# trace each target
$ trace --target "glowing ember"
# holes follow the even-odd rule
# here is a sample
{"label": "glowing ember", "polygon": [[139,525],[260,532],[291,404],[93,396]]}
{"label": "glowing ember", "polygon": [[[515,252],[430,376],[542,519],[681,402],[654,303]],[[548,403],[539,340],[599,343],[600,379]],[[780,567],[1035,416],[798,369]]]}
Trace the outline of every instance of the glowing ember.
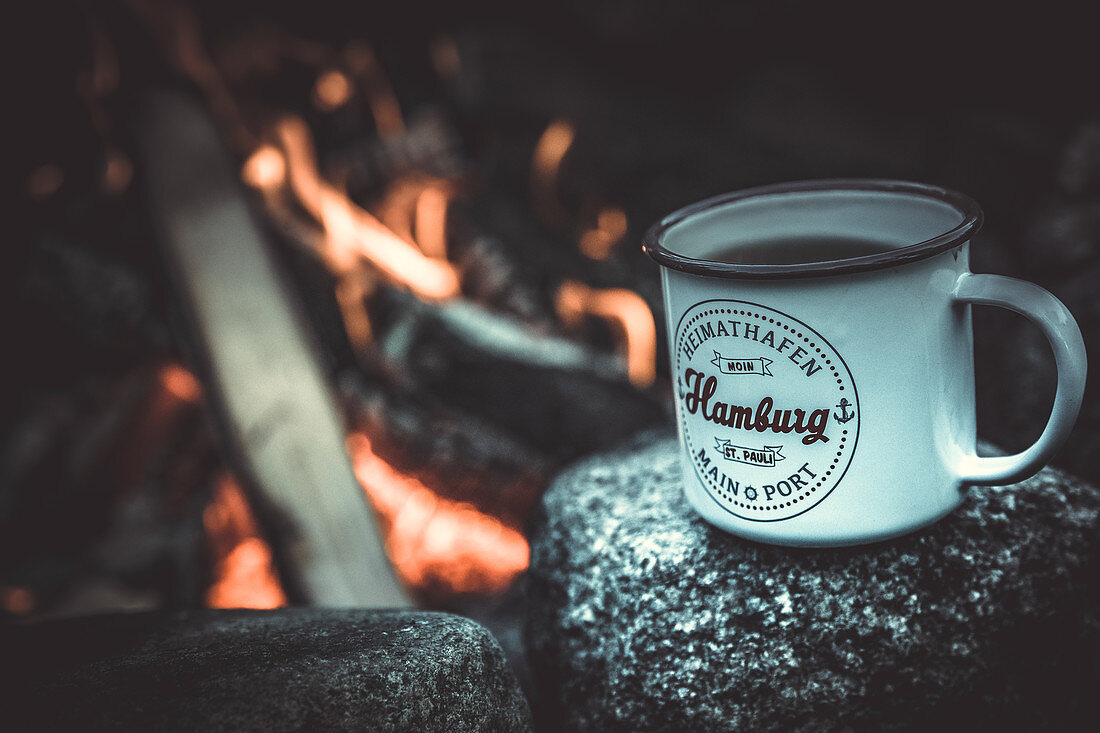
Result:
{"label": "glowing ember", "polygon": [[123,192],[130,184],[133,174],[133,167],[128,157],[120,150],[113,148],[107,152],[102,181],[103,190],[108,194],[115,195]]}
{"label": "glowing ember", "polygon": [[565,218],[566,214],[557,197],[557,182],[562,161],[572,145],[575,135],[573,125],[563,120],[558,120],[551,123],[543,133],[534,149],[531,178],[532,196],[536,210],[546,221],[553,221]]}
{"label": "glowing ember", "polygon": [[258,189],[267,191],[283,183],[286,175],[285,161],[281,152],[271,145],[262,145],[246,160],[241,169],[242,180],[247,184]]}
{"label": "glowing ember", "polygon": [[150,459],[179,431],[181,426],[198,415],[202,389],[192,374],[179,365],[170,363],[161,366],[151,375],[153,379],[142,403],[130,416],[131,423],[123,439],[116,442],[110,454],[103,459],[104,481],[109,481],[120,496],[130,493],[154,466]]}
{"label": "glowing ember", "polygon": [[338,70],[328,70],[318,77],[313,90],[313,97],[315,105],[322,111],[331,112],[345,105],[351,97],[352,91],[351,82],[345,74]]}
{"label": "glowing ember", "polygon": [[391,280],[401,283],[421,297],[437,299],[452,297],[460,291],[457,271],[448,263],[426,257],[414,247],[396,235],[373,216],[323,180],[318,171],[308,130],[300,119],[289,117],[280,121],[275,132],[285,153],[290,186],[302,206],[320,222],[326,234],[326,259],[339,273],[351,269],[359,257],[364,258]]}
{"label": "glowing ember", "polygon": [[186,402],[197,402],[201,397],[201,386],[195,377],[187,370],[177,364],[167,364],[160,369],[159,376],[160,382],[164,390],[172,395],[177,399]]}
{"label": "glowing ember", "polygon": [[387,534],[387,551],[400,577],[406,584],[416,587],[441,586],[453,592],[493,592],[506,588],[529,564],[529,547],[522,534],[469,505],[440,497],[417,480],[400,473],[373,452],[369,439],[360,432],[349,436],[348,445],[356,475],[381,517]]}
{"label": "glowing ember", "polygon": [[601,209],[597,217],[597,227],[584,231],[579,243],[582,254],[592,259],[603,260],[607,258],[614,247],[626,233],[628,225],[626,214],[620,208],[608,207]]}
{"label": "glowing ember", "polygon": [[381,201],[374,209],[384,226],[410,244],[416,244],[413,232],[416,202],[426,185],[427,177],[414,174],[397,178],[387,186]]}
{"label": "glowing ember", "polygon": [[351,44],[345,49],[344,58],[347,65],[360,80],[380,137],[385,138],[394,138],[404,133],[405,125],[398,100],[389,82],[377,61],[372,49],[367,45],[357,42]]}
{"label": "glowing ember", "polygon": [[203,522],[208,542],[215,560],[213,569],[214,581],[207,591],[205,599],[207,606],[213,608],[275,608],[287,605],[287,599],[278,580],[270,549],[260,536],[256,522],[241,489],[231,477],[227,475],[221,478],[215,489],[213,500],[203,513]]}
{"label": "glowing ember", "polygon": [[373,329],[363,300],[367,294],[364,280],[353,272],[340,277],[336,284],[335,293],[337,302],[340,308],[349,342],[360,358],[366,357],[372,339]]}
{"label": "glowing ember", "polygon": [[653,316],[646,302],[637,294],[629,290],[618,288],[597,290],[575,281],[565,281],[559,289],[556,300],[556,309],[563,322],[569,325],[575,325],[587,314],[603,318],[612,326],[620,340],[625,357],[628,377],[633,384],[642,388],[652,384],[655,378],[656,354],[656,330]]}
{"label": "glowing ember", "polygon": [[0,586],[0,609],[14,615],[25,615],[31,613],[36,605],[33,593],[28,588],[17,586]]}
{"label": "glowing ember", "polygon": [[461,59],[458,48],[453,39],[442,35],[434,40],[430,49],[431,61],[436,72],[442,79],[452,79],[458,76],[461,70]]}
{"label": "glowing ember", "polygon": [[442,260],[446,260],[446,223],[447,209],[454,192],[454,186],[446,180],[422,175],[411,175],[397,179],[387,189],[384,199],[377,208],[381,222],[388,228],[407,242],[414,244],[427,256]]}
{"label": "glowing ember", "polygon": [[50,197],[59,190],[64,180],[64,172],[60,167],[54,164],[46,164],[37,167],[31,173],[27,182],[27,189],[30,196],[35,199],[44,199]]}
{"label": "glowing ember", "polygon": [[436,185],[428,185],[417,198],[415,212],[415,238],[422,252],[427,256],[439,259],[446,259],[446,223],[450,194],[444,187]]}
{"label": "glowing ember", "polygon": [[[204,600],[209,608],[273,608],[286,605],[287,601],[277,577],[270,549],[260,536],[259,530],[243,492],[231,476],[223,475],[217,482],[212,500],[203,513],[203,525],[212,557],[214,581],[208,589]],[[196,403],[201,397],[201,386],[192,374],[181,366],[169,364],[160,369],[158,377],[165,394],[183,403]]]}

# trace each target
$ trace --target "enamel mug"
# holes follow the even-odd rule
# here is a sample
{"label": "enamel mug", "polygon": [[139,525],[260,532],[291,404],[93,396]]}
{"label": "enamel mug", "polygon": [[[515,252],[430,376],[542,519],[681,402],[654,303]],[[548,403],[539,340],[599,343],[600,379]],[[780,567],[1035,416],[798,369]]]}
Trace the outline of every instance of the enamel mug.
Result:
{"label": "enamel mug", "polygon": [[[1009,484],[1035,474],[1070,432],[1083,396],[1087,361],[1080,331],[1066,307],[1043,288],[1014,278],[969,272],[969,240],[982,224],[981,208],[968,196],[929,185],[881,180],[831,180],[774,185],[715,197],[675,212],[657,223],[645,236],[644,249],[661,267],[685,490],[688,501],[704,519],[736,535],[771,544],[824,547],[865,543],[901,535],[936,521],[961,504],[968,484]],[[972,304],[1006,307],[1036,322],[1050,342],[1059,375],[1052,415],[1037,442],[1019,455],[977,457],[973,345]],[[844,257],[845,246],[797,255],[799,243],[825,240],[875,243],[878,250]],[[783,264],[769,264],[767,246],[778,241],[784,250]],[[737,247],[751,248],[754,265],[737,262]]]}

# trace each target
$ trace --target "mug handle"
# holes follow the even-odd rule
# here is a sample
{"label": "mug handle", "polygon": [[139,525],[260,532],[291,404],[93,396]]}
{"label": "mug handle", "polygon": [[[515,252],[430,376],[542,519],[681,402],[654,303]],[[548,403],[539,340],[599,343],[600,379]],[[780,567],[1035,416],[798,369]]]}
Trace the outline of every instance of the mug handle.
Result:
{"label": "mug handle", "polygon": [[1046,290],[1032,283],[1000,275],[966,273],[959,278],[953,293],[955,302],[1003,307],[1023,315],[1039,327],[1050,343],[1057,367],[1057,387],[1051,414],[1042,433],[1035,443],[1022,452],[1014,455],[994,457],[966,456],[960,469],[960,481],[969,484],[999,485],[1017,482],[1036,474],[1049,460],[1070,432],[1082,403],[1087,367],[1086,351],[1078,324],[1063,303]]}

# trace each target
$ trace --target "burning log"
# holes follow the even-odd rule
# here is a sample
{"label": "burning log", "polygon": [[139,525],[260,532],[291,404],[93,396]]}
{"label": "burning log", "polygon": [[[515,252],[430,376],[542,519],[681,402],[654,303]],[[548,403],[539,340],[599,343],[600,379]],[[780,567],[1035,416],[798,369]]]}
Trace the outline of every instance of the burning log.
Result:
{"label": "burning log", "polygon": [[287,605],[287,599],[276,575],[269,545],[259,536],[259,530],[243,492],[230,476],[222,475],[215,486],[213,500],[204,510],[203,523],[214,564],[213,571],[214,581],[206,592],[206,606],[213,608],[275,608]]}
{"label": "burning log", "polygon": [[275,554],[309,602],[328,605],[400,606],[408,603],[385,558],[375,521],[349,466],[342,428],[308,336],[240,191],[214,126],[197,105],[184,97],[163,95],[149,99],[140,116],[139,140],[154,220],[193,328],[199,357],[210,377],[211,394],[246,477],[252,480],[261,501],[257,508],[284,526]]}
{"label": "burning log", "polygon": [[596,215],[595,226],[586,230],[581,234],[578,244],[581,251],[586,257],[595,260],[605,260],[610,257],[614,249],[628,231],[628,221],[625,212],[617,207],[602,207]]}
{"label": "burning log", "polygon": [[450,178],[461,172],[463,165],[459,153],[461,145],[458,135],[442,114],[428,109],[414,116],[400,135],[384,138],[362,138],[333,151],[324,159],[324,166],[334,178],[345,180],[350,191],[369,191],[412,171],[442,178]]}
{"label": "burning log", "polygon": [[196,381],[183,368],[170,364],[154,368],[144,364],[105,384],[97,379],[39,401],[15,427],[0,463],[5,501],[0,504],[0,574],[27,586],[38,614],[61,615],[122,607],[151,607],[164,603],[180,606],[199,604],[205,575],[201,566],[201,516],[212,478],[225,470],[200,407]]}
{"label": "burning log", "polygon": [[[132,0],[175,70],[201,91],[227,142],[244,161],[240,176],[257,194],[277,232],[294,245],[288,268],[309,305],[312,329],[347,374],[363,375],[350,411],[363,438],[350,443],[364,487],[381,513],[388,548],[401,547],[408,561],[397,570],[420,591],[466,592],[499,589],[525,565],[525,542],[517,534],[547,478],[562,460],[594,448],[586,437],[597,431],[607,443],[663,417],[656,400],[625,383],[617,360],[587,346],[548,336],[566,328],[610,351],[611,339],[630,356],[632,380],[641,388],[651,379],[631,342],[634,327],[586,295],[562,312],[560,282],[587,278],[578,266],[606,256],[626,232],[626,214],[619,209],[583,207],[582,220],[574,221],[575,197],[559,200],[558,170],[571,145],[572,128],[562,122],[541,149],[544,165],[534,189],[562,211],[556,234],[538,226],[533,233],[502,226],[513,213],[529,219],[528,201],[514,201],[502,220],[485,217],[467,201],[480,180],[459,178],[473,169],[450,113],[424,106],[407,120],[377,61],[365,46],[334,47],[271,30],[221,47],[208,45],[188,8],[167,9],[159,2]],[[272,605],[282,598],[276,582],[266,601],[239,601],[240,571],[263,577],[270,562],[257,526],[237,520],[243,493],[226,489],[224,465],[202,458],[217,449],[202,429],[186,461],[172,462],[166,492],[213,504],[188,516],[190,529],[205,527],[214,582],[206,601],[218,605]],[[434,370],[432,320],[411,333],[406,327],[421,315],[377,313],[377,302],[397,300],[397,310],[424,308],[419,314],[443,313],[443,353],[459,360],[475,356],[533,397],[527,404],[477,383],[481,366],[453,374],[468,383],[457,393]],[[165,201],[178,190],[205,227],[204,199],[187,190],[190,163],[174,188],[166,188],[149,162],[169,158],[159,151],[144,160],[161,228],[175,235]],[[283,568],[296,576],[294,549],[280,543],[279,512],[288,510],[270,497],[256,508]],[[288,66],[311,84],[264,101],[260,77],[286,79]],[[199,411],[186,371],[165,370],[163,388]],[[222,410],[253,482],[259,472],[249,461],[246,432],[232,405]],[[600,263],[599,285],[632,285],[612,258]],[[214,404],[229,390],[218,370],[217,348],[200,348],[200,363],[222,385]],[[449,79],[460,65],[455,50],[443,44],[441,74]],[[197,295],[192,294],[199,338],[210,338]],[[576,226],[584,255],[559,235]],[[483,343],[470,354],[462,353],[481,329]],[[510,188],[492,190],[489,211]],[[169,258],[180,272],[182,255],[170,250]],[[622,425],[607,425],[619,411],[627,416]],[[471,299],[477,306],[437,301]],[[499,573],[482,572],[497,561]],[[188,603],[204,595],[195,588]]]}
{"label": "burning log", "polygon": [[394,310],[399,314],[380,338],[382,351],[390,362],[405,366],[407,378],[438,400],[447,402],[511,432],[526,443],[557,458],[569,458],[614,443],[667,420],[667,409],[655,396],[638,390],[625,378],[620,362],[613,356],[599,354],[587,347],[561,338],[533,333],[516,321],[490,312],[469,302],[458,301],[428,305],[392,291],[386,292],[403,304]]}
{"label": "burning log", "polygon": [[276,127],[276,134],[286,155],[287,180],[299,203],[320,222],[325,234],[321,254],[336,273],[345,274],[352,273],[360,261],[366,261],[389,278],[402,284],[425,298],[446,298],[457,294],[459,289],[458,275],[448,262],[425,256],[414,246],[403,240],[370,214],[337,190],[319,174],[309,133],[304,122],[297,118],[287,116]]}
{"label": "burning log", "polygon": [[540,138],[536,146],[533,157],[531,180],[531,193],[536,210],[546,223],[552,223],[567,219],[568,215],[557,194],[558,177],[562,161],[574,142],[575,130],[572,124],[563,120],[556,120],[549,125]]}
{"label": "burning log", "polygon": [[519,531],[467,504],[443,498],[417,480],[396,470],[375,453],[369,439],[364,434],[353,434],[348,440],[357,477],[383,519],[387,530],[386,546],[400,577],[412,587],[429,591],[441,589],[449,594],[465,592],[498,592],[507,588],[528,566],[529,551],[527,541]]}
{"label": "burning log", "polygon": [[621,288],[596,290],[574,281],[566,281],[559,289],[556,301],[557,309],[563,321],[568,324],[578,324],[586,314],[597,316],[609,322],[617,333],[624,352],[627,374],[631,382],[640,387],[648,387],[654,382],[656,375],[656,327],[652,313],[645,301],[635,292]]}
{"label": "burning log", "polygon": [[523,443],[510,433],[471,413],[436,404],[409,393],[367,385],[357,374],[348,372],[340,379],[340,391],[353,430],[370,436],[373,451],[397,470],[420,481],[445,498],[467,503],[513,527],[523,527],[531,508],[557,464],[548,454]]}

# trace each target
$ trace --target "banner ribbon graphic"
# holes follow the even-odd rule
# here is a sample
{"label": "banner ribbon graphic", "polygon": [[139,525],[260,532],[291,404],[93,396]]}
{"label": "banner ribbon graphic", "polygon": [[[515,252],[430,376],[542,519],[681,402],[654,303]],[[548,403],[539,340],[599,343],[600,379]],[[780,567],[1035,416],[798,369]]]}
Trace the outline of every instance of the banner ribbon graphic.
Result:
{"label": "banner ribbon graphic", "polygon": [[718,351],[714,351],[714,358],[710,363],[719,367],[722,374],[754,374],[768,376],[774,376],[767,367],[774,362],[768,358],[742,359],[734,359],[722,356]]}
{"label": "banner ribbon graphic", "polygon": [[785,459],[780,452],[783,446],[765,446],[761,448],[754,448],[735,445],[729,440],[715,439],[716,447],[723,455],[724,459],[755,466],[770,467],[775,466],[777,462]]}

